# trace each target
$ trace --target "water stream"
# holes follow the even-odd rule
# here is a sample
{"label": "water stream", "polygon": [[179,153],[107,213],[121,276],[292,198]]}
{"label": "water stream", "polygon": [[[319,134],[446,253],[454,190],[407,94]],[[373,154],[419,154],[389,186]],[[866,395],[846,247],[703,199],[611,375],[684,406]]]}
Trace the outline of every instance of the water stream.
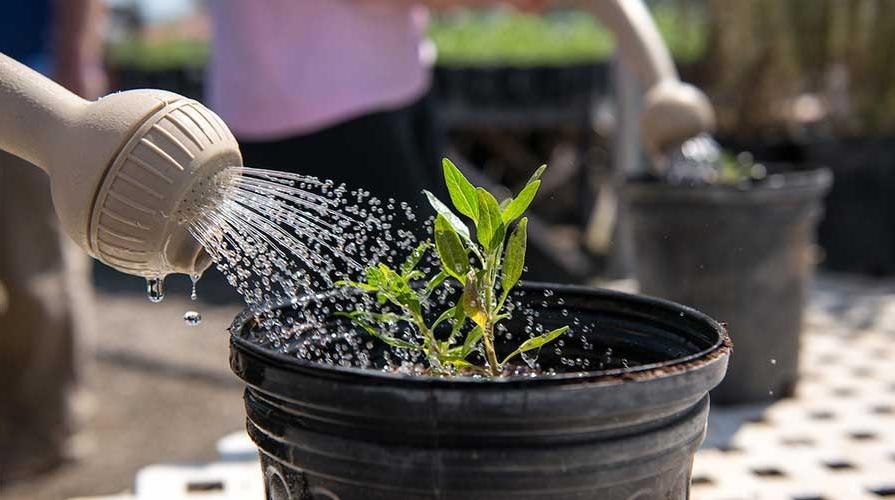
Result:
{"label": "water stream", "polygon": [[[414,208],[404,202],[378,199],[366,191],[303,175],[242,167],[228,167],[198,188],[193,206],[179,215],[197,241],[201,243],[229,283],[244,299],[258,336],[253,339],[266,346],[305,359],[337,365],[418,373],[425,360],[419,352],[389,347],[344,321],[333,321],[334,313],[360,309],[391,314],[390,306],[377,301],[375,295],[359,293],[337,286],[338,280],[357,279],[367,266],[381,262],[397,269],[422,240],[431,237],[431,219],[421,220]],[[610,350],[600,355],[587,336],[593,326],[571,314],[550,289],[541,297],[523,299],[523,292],[511,294],[508,304],[512,331],[500,323],[495,334],[517,344],[567,323],[573,330],[548,348],[550,356],[558,358],[558,371],[577,371],[624,366],[628,362]],[[425,315],[435,315],[453,305],[461,290],[449,280],[420,302]],[[394,338],[420,342],[420,332],[402,321],[383,322],[381,332]],[[537,368],[537,351],[532,351],[520,360],[519,375],[531,376]],[[164,296],[164,279],[149,279],[146,286],[151,300],[160,301]],[[418,268],[427,276],[435,275],[437,262],[435,252],[427,252]],[[202,321],[200,312],[188,311],[183,317],[186,324],[193,327]],[[560,308],[561,316],[544,320],[540,316],[543,310]],[[195,300],[197,276],[193,276],[192,296]]]}
{"label": "water stream", "polygon": [[231,167],[221,172],[204,187],[200,203],[183,215],[191,233],[203,246],[230,283],[244,298],[248,306],[259,311],[274,304],[281,304],[297,297],[332,289],[337,280],[353,277],[369,263],[388,261],[414,247],[417,241],[412,232],[404,229],[403,225],[416,219],[408,204],[401,204],[401,211],[394,200],[381,201],[362,189],[350,191],[344,186],[302,175],[241,167]]}

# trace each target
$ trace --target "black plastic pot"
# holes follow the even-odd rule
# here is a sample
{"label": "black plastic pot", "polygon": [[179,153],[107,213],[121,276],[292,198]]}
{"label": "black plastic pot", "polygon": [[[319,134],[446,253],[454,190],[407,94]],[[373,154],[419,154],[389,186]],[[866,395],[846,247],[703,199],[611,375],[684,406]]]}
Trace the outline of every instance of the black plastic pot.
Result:
{"label": "black plastic pot", "polygon": [[[666,301],[580,287],[528,284],[523,287],[527,306],[538,309],[545,326],[565,324],[572,316],[595,327],[587,337],[596,348],[585,351],[566,341],[564,357],[588,357],[605,366],[600,372],[564,373],[549,377],[484,379],[413,376],[317,364],[266,349],[249,340],[251,327],[237,321],[231,341],[231,368],[246,384],[247,431],[259,448],[268,499],[364,499],[528,499],[551,500],[596,499],[687,499],[692,456],[703,439],[708,411],[708,391],[723,378],[730,348],[724,328],[698,311]],[[561,371],[562,365],[552,349],[544,348],[538,362]],[[545,307],[543,291],[547,287],[555,292]]]}
{"label": "black plastic pot", "polygon": [[821,199],[831,186],[832,176],[826,169],[809,172],[785,174],[746,190],[726,187],[685,187],[654,183],[630,183],[624,190],[636,261],[635,270],[641,292],[692,305],[729,325],[736,347],[727,376],[722,384],[713,391],[713,401],[724,405],[769,400],[791,395],[796,382],[801,321],[807,286],[813,273],[815,228],[822,211]]}
{"label": "black plastic pot", "polygon": [[836,182],[826,201],[826,215],[819,228],[818,238],[826,253],[823,267],[833,270],[860,273],[877,276],[895,275],[895,138],[865,138],[808,143],[804,145],[806,160],[812,164],[830,166],[836,178]]}
{"label": "black plastic pot", "polygon": [[454,65],[436,66],[434,74],[435,94],[441,102],[457,106],[481,107],[487,109],[589,106],[595,94],[608,91],[608,63],[590,63],[588,64],[516,66],[508,65]]}

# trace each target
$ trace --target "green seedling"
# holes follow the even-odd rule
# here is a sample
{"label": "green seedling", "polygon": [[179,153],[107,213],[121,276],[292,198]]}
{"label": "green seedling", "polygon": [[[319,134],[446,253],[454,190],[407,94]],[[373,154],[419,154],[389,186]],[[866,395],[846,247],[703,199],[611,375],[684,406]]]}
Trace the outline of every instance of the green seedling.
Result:
{"label": "green seedling", "polygon": [[717,184],[728,185],[735,185],[745,182],[763,179],[767,174],[766,168],[763,165],[756,163],[750,153],[740,153],[735,155],[728,151],[724,151],[719,162],[720,166],[718,172]]}
{"label": "green seedling", "polygon": [[[537,193],[546,166],[540,167],[516,196],[500,203],[485,189],[473,186],[449,159],[443,162],[444,177],[453,207],[459,215],[428,191],[424,192],[437,214],[433,224],[433,238],[419,245],[397,270],[383,263],[365,269],[363,281],[344,281],[339,283],[375,295],[378,304],[395,306],[400,312],[379,312],[360,310],[338,313],[348,318],[372,336],[395,348],[423,352],[434,373],[445,374],[469,372],[499,377],[507,363],[517,356],[550,343],[568,331],[568,325],[524,341],[500,360],[495,347],[495,329],[499,322],[509,317],[506,305],[510,293],[520,280],[524,269],[528,219],[523,215]],[[462,295],[455,305],[442,311],[430,325],[424,317],[423,304],[447,279],[462,285]],[[384,326],[406,322],[418,330],[420,342],[390,336]],[[418,268],[426,253],[434,250],[438,258],[436,269],[428,276]],[[436,328],[443,324],[450,325],[449,334],[436,336]],[[475,352],[483,352],[484,366],[475,363]],[[472,221],[469,226],[461,217]]]}

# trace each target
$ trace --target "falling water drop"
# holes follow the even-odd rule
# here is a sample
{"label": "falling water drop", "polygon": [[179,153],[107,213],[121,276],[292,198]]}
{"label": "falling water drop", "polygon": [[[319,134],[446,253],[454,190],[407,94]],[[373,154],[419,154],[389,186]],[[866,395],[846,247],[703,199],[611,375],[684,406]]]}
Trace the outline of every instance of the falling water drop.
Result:
{"label": "falling water drop", "polygon": [[164,298],[165,293],[164,286],[164,278],[158,277],[154,277],[152,278],[147,278],[147,296],[150,301],[154,303],[160,303]]}
{"label": "falling water drop", "polygon": [[200,278],[200,274],[193,274],[192,273],[191,278],[192,283],[190,299],[194,301],[197,300],[197,283]]}
{"label": "falling water drop", "polygon": [[200,313],[195,311],[187,311],[184,315],[184,321],[187,326],[195,326],[200,324],[202,320],[202,317]]}
{"label": "falling water drop", "polygon": [[536,354],[532,354],[528,352],[522,352],[521,357],[526,364],[532,369],[535,369],[538,356]]}

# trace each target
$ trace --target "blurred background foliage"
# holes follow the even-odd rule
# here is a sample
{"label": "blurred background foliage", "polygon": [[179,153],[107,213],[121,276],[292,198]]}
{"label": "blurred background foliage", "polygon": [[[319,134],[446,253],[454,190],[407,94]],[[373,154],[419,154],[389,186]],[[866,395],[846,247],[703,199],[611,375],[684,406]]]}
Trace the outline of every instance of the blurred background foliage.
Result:
{"label": "blurred background foliage", "polygon": [[[895,86],[891,85],[895,72],[895,2],[888,0],[653,0],[648,2],[657,24],[685,78],[706,89],[718,111],[720,135],[747,139],[760,136],[811,137],[889,136],[895,133]],[[608,61],[614,50],[614,41],[608,31],[589,15],[560,8],[540,16],[494,9],[482,11],[461,10],[433,16],[429,34],[439,50],[439,64],[450,66],[490,65],[521,66],[557,66]],[[109,42],[108,60],[112,67],[155,71],[203,67],[208,55],[207,33],[197,30],[170,29],[165,36],[129,28]]]}
{"label": "blurred background foliage", "polygon": [[796,136],[807,132],[844,137],[891,135],[895,130],[895,87],[890,83],[895,75],[895,43],[895,2],[888,0],[753,0],[744,1],[706,0],[710,29],[705,77],[705,85],[718,111],[722,129],[744,137],[771,130]]}
{"label": "blurred background foliage", "polygon": [[[615,44],[611,33],[589,14],[572,10],[556,10],[540,16],[503,10],[481,12],[462,11],[436,16],[431,24],[429,33],[438,50],[440,64],[502,64],[523,65],[574,64],[609,60],[614,50]],[[693,2],[656,2],[652,9],[653,16],[675,59],[684,63],[694,62],[704,57],[707,38],[705,11]]]}

